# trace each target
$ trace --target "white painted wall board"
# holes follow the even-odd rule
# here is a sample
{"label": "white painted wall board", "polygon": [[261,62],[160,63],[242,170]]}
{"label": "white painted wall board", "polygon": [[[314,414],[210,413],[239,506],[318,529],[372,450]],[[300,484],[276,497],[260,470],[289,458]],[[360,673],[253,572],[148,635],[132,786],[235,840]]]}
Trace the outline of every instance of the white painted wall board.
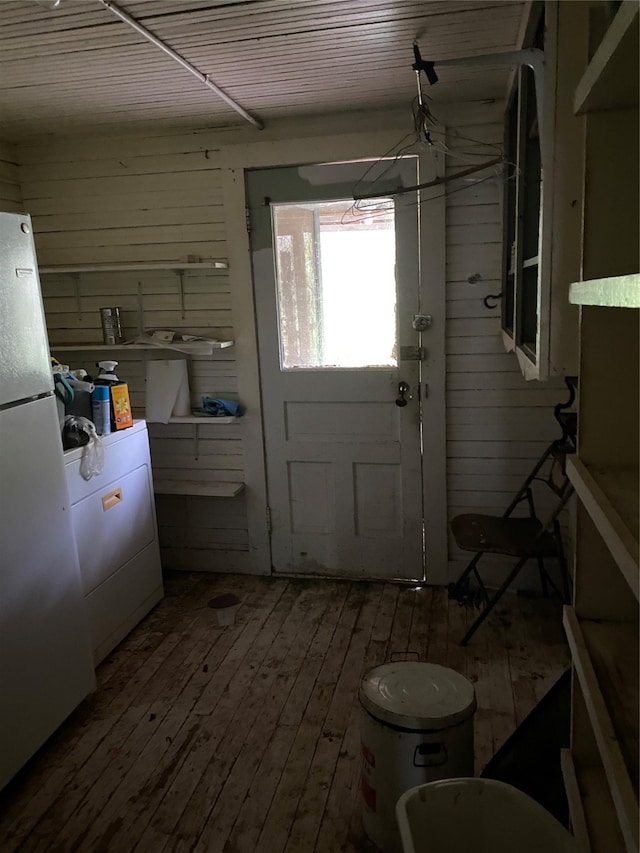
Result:
{"label": "white painted wall board", "polygon": [[[216,531],[226,523],[216,508],[243,501],[250,551],[244,555],[244,565],[259,571],[269,571],[268,542],[264,528],[257,368],[252,341],[255,325],[245,224],[242,167],[283,164],[294,160],[362,156],[390,147],[406,118],[402,113],[384,123],[390,131],[372,135],[381,125],[380,116],[353,116],[347,133],[344,119],[318,118],[298,123],[285,122],[259,136],[233,128],[214,132],[157,134],[34,142],[21,148],[21,176],[29,187],[29,203],[49,242],[47,263],[105,260],[119,261],[174,259],[189,254],[229,258],[231,268],[223,273],[190,273],[185,276],[186,327],[205,331],[219,309],[220,332],[237,340],[235,348],[189,364],[193,392],[212,390],[238,393],[250,409],[240,425],[198,425],[202,442],[209,441],[208,461],[222,455],[220,442],[232,444],[224,456],[244,459],[245,469],[221,468],[225,475],[247,481],[247,493],[229,501],[201,498],[192,499],[190,513],[198,506],[198,524],[206,525],[214,517]],[[448,353],[447,427],[449,484],[449,515],[463,508],[503,510],[489,481],[493,469],[502,478],[520,477],[537,456],[539,436],[556,437],[558,428],[548,412],[565,395],[564,386],[532,383],[506,387],[516,369],[514,357],[503,352],[497,316],[485,316],[482,297],[499,291],[500,261],[498,244],[480,242],[500,220],[499,186],[487,182],[446,198],[447,223],[453,227],[447,251],[447,321],[441,346]],[[129,306],[140,281],[145,315],[160,322],[180,319],[174,274],[167,272],[79,275],[82,314],[76,312],[75,285],[71,277],[42,276],[48,315],[55,325],[57,341],[93,341],[101,331],[96,308],[101,298],[125,299]],[[443,109],[442,116],[460,136],[447,136],[451,149],[485,152],[485,148],[458,138],[465,135],[491,143],[501,142],[501,105],[473,105]],[[179,479],[185,475],[180,466],[165,469],[164,465],[188,455],[187,446],[194,440],[190,425],[149,425],[153,448],[156,437],[163,478]],[[143,402],[144,374],[141,355],[119,356],[136,402]],[[211,567],[204,550],[185,548],[184,567]],[[161,233],[170,241],[139,243],[128,237],[139,226],[144,234]],[[79,245],[90,232],[98,240],[102,230],[110,232],[108,245]],[[205,240],[191,241],[190,225],[212,227]],[[198,479],[220,480],[220,470],[203,467]],[[127,178],[117,172],[119,158],[136,173]],[[484,277],[474,289],[465,278],[477,271]],[[222,240],[213,240],[213,226],[225,223]],[[164,549],[165,557],[178,564],[178,549]],[[82,163],[82,177],[74,178],[72,163]],[[186,507],[188,498],[163,496],[158,501],[173,499]],[[124,313],[130,326],[136,313],[133,306]],[[154,163],[168,173],[149,171]],[[440,525],[446,540],[446,522]]]}
{"label": "white painted wall board", "polygon": [[[553,405],[568,398],[565,386],[559,381],[544,384],[524,382],[513,354],[505,353],[500,334],[500,306],[490,312],[483,304],[484,296],[501,292],[501,236],[498,232],[501,220],[501,189],[498,181],[452,194],[447,200],[447,284],[447,433],[448,509],[449,519],[463,512],[501,514],[549,442],[561,434],[552,414]],[[447,144],[454,150],[487,154],[488,147],[465,142],[462,136],[501,145],[502,127],[499,121],[483,125],[478,123],[449,130]],[[449,540],[449,579],[454,580],[472,556],[459,550],[450,535]],[[510,562],[492,557],[482,573],[490,584],[499,584]],[[519,577],[517,586],[539,590],[538,572],[527,569]],[[543,512],[551,503],[543,491],[539,496],[539,507]],[[475,285],[469,284],[466,279],[476,272],[483,278]],[[451,160],[450,171],[460,167],[460,161]],[[526,514],[526,507],[519,507],[516,514]]]}
{"label": "white painted wall board", "polygon": [[0,210],[4,212],[23,212],[22,195],[18,165],[18,155],[16,147],[9,143],[0,141]]}

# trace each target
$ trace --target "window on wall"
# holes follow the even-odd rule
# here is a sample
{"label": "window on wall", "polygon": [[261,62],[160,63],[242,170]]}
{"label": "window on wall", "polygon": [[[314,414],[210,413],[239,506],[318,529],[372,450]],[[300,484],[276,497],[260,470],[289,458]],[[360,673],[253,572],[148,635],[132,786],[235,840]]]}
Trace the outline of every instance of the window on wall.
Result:
{"label": "window on wall", "polygon": [[[505,158],[507,162],[507,179],[505,183],[503,213],[504,238],[503,245],[503,282],[502,327],[508,349],[518,349],[532,365],[536,365],[538,355],[539,311],[541,206],[541,153],[534,71],[527,66],[521,66],[516,75],[505,118]],[[542,48],[544,43],[544,20],[541,14],[532,47]]]}
{"label": "window on wall", "polygon": [[[392,199],[380,199],[368,205],[366,211],[354,213],[352,199],[334,201],[273,205],[273,227],[276,238],[276,269],[281,369],[286,370],[324,368],[388,367],[397,365],[396,281],[395,276],[395,216]],[[358,333],[365,315],[367,334]]]}

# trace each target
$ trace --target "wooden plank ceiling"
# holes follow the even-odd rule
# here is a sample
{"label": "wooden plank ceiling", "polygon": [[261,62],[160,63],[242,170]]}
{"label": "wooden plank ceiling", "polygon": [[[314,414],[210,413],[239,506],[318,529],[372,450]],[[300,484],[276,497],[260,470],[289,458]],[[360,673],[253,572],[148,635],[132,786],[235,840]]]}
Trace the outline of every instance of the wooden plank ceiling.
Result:
{"label": "wooden plank ceiling", "polygon": [[[516,49],[526,3],[504,0],[459,2],[455,0],[172,0],[123,0],[119,6],[179,53],[266,125],[279,118],[410,106],[415,94],[412,43],[417,39],[424,59],[443,59]],[[244,120],[210,90],[96,0],[63,0],[52,10],[52,0],[3,0],[0,21],[0,139],[16,142],[39,134],[63,134],[140,127],[212,127],[241,124]],[[439,83],[428,91],[435,104],[504,97],[506,69],[454,68],[441,69]]]}

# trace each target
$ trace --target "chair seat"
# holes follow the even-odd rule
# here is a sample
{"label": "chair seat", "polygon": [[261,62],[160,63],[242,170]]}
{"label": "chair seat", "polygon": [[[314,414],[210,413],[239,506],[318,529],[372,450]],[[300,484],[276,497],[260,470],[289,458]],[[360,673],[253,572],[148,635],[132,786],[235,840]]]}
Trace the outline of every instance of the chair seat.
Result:
{"label": "chair seat", "polygon": [[[542,528],[541,522],[533,518],[506,518],[477,514],[463,514],[452,518],[451,527],[458,548],[475,552],[488,552],[513,556],[522,556],[530,551]],[[548,532],[541,534],[530,554],[534,557],[552,557],[557,555],[558,549],[553,535]]]}

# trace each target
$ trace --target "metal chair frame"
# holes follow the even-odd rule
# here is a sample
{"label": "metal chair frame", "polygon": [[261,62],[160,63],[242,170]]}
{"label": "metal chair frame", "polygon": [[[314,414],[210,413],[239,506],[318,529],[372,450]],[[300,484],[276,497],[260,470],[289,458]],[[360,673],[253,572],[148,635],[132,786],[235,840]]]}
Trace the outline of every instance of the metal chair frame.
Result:
{"label": "metal chair frame", "polygon": [[[515,509],[525,499],[529,508],[529,517],[539,521],[536,511],[532,489],[533,481],[543,481],[552,489],[559,499],[554,510],[541,525],[537,535],[529,541],[526,548],[519,554],[516,562],[492,597],[490,596],[476,566],[486,553],[502,553],[498,550],[488,549],[477,551],[472,559],[456,582],[450,585],[448,597],[463,601],[467,594],[468,580],[472,572],[477,581],[485,606],[461,641],[461,645],[466,645],[494,608],[502,596],[527,562],[531,559],[537,559],[543,593],[548,596],[548,583],[562,601],[567,602],[570,596],[568,569],[562,543],[559,516],[572,495],[574,490],[564,471],[564,459],[567,453],[575,451],[571,441],[564,437],[549,444],[501,517],[509,518]],[[539,542],[547,533],[552,533],[555,546],[555,556],[560,565],[564,590],[560,591],[545,567],[543,556],[536,553]],[[547,479],[537,476],[550,457],[554,457],[551,470]],[[553,482],[558,463],[562,466],[562,484],[558,486]]]}

